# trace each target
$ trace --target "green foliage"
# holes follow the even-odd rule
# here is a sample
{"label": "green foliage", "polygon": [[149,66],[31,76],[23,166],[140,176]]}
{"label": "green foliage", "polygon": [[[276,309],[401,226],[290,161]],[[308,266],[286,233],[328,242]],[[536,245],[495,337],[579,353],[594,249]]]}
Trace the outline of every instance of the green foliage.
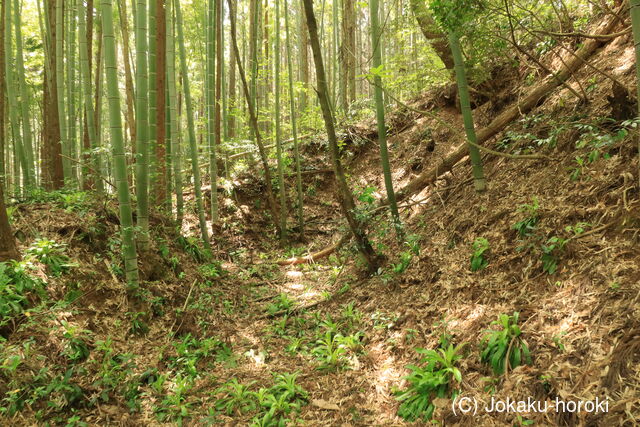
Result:
{"label": "green foliage", "polygon": [[201,242],[198,238],[191,236],[183,237],[185,236],[178,236],[177,241],[178,245],[187,253],[192,256],[195,262],[202,263],[209,261],[211,258],[211,252],[208,250],[201,247]]}
{"label": "green foliage", "polygon": [[471,258],[471,271],[475,272],[484,269],[488,265],[488,261],[485,257],[490,248],[489,242],[486,238],[482,237],[477,237],[473,243],[473,252]]}
{"label": "green foliage", "polygon": [[225,414],[230,415],[237,413],[243,414],[254,410],[258,407],[254,393],[250,391],[250,386],[256,382],[252,382],[248,385],[240,384],[236,378],[232,379],[216,390],[216,394],[221,394],[224,396],[217,400],[215,405],[217,409],[224,412]]}
{"label": "green foliage", "polygon": [[294,307],[295,302],[288,295],[284,293],[280,293],[273,303],[269,304],[266,309],[266,310],[269,315],[274,315],[274,314],[282,311],[287,312]]}
{"label": "green foliage", "polygon": [[417,235],[409,235],[403,245],[408,249],[400,253],[400,262],[393,265],[392,270],[394,274],[400,274],[404,272],[408,267],[410,263],[414,256],[419,256],[420,252],[419,239],[421,238]]}
{"label": "green foliage", "polygon": [[[168,361],[168,366],[182,375],[192,378],[197,378],[200,374],[197,364],[202,360],[223,354],[230,350],[223,342],[216,338],[208,338],[198,339],[190,334],[187,334],[179,341],[172,343],[176,353],[176,357],[170,357]],[[223,359],[227,359],[229,357],[224,355]]]}
{"label": "green foliage", "polygon": [[431,418],[435,409],[433,398],[445,398],[451,395],[451,390],[454,380],[459,383],[463,380],[460,371],[456,365],[462,357],[461,353],[464,343],[455,347],[450,343],[446,348],[439,348],[435,350],[427,350],[419,347],[415,350],[423,356],[419,365],[409,365],[410,374],[404,378],[409,384],[408,389],[403,391],[398,390],[394,392],[397,400],[401,402],[397,415],[409,421],[415,421],[419,420],[426,421]]}
{"label": "green foliage", "polygon": [[511,228],[517,231],[520,237],[526,237],[531,235],[539,221],[539,217],[538,213],[539,207],[539,203],[537,197],[533,196],[531,204],[523,204],[518,208],[518,212],[523,213],[527,216],[525,218],[515,223]]}
{"label": "green foliage", "polygon": [[149,331],[149,327],[145,321],[147,314],[146,312],[127,312],[126,314],[130,320],[130,327],[129,332],[134,335],[146,335]]}
{"label": "green foliage", "polygon": [[55,241],[44,238],[37,238],[25,252],[29,258],[31,257],[46,265],[50,270],[53,275],[57,277],[68,271],[75,264],[71,263],[69,257],[64,254],[65,246],[67,245],[56,243]]}
{"label": "green foliage", "polygon": [[540,249],[542,253],[541,257],[542,267],[543,271],[549,274],[554,274],[557,269],[560,256],[568,240],[555,236],[553,236],[547,240],[546,244],[541,244]]}
{"label": "green foliage", "polygon": [[136,364],[134,362],[135,356],[130,353],[117,353],[113,347],[113,342],[108,336],[106,340],[96,342],[96,351],[97,355],[91,359],[93,363],[98,364],[98,375],[92,386],[99,391],[92,396],[91,401],[93,403],[101,402],[106,403],[110,401],[114,395],[119,395],[125,399],[131,411],[138,409],[138,388],[140,381],[135,375]]}
{"label": "green foliage", "polygon": [[86,342],[89,338],[90,331],[84,330],[72,325],[65,321],[62,321],[62,325],[64,329],[63,337],[68,341],[63,352],[72,362],[81,362],[88,358],[90,352]]}
{"label": "green foliage", "polygon": [[512,369],[517,367],[524,363],[531,364],[531,356],[527,345],[521,336],[521,331],[518,325],[519,316],[519,312],[514,312],[512,316],[501,314],[496,322],[494,321],[490,324],[501,326],[501,330],[491,330],[487,331],[487,335],[483,340],[483,349],[481,353],[481,361],[491,365],[494,374],[501,375],[505,372],[506,364]]}
{"label": "green foliage", "polygon": [[4,326],[12,317],[24,312],[26,308],[30,307],[35,297],[44,297],[44,285],[40,280],[33,278],[26,273],[26,267],[28,264],[24,262],[11,262],[9,263],[0,263],[0,326]]}
{"label": "green foliage", "polygon": [[474,0],[429,0],[429,6],[438,23],[447,31],[455,32],[470,21],[473,20],[479,9],[481,2]]}
{"label": "green foliage", "polygon": [[157,417],[162,421],[170,419],[176,420],[180,427],[182,424],[182,420],[189,416],[189,411],[192,405],[190,402],[187,402],[187,394],[193,387],[193,380],[189,377],[184,377],[178,372],[173,379],[173,385],[170,392],[166,394],[159,406],[153,407]]}

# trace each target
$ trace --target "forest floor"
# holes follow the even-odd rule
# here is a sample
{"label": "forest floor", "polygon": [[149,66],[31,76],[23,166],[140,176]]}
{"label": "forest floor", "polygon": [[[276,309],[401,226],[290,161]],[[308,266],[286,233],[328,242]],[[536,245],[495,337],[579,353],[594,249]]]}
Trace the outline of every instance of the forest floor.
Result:
{"label": "forest floor", "polygon": [[[338,240],[345,230],[333,192],[333,176],[325,171],[304,175],[306,240],[285,251],[278,246],[264,212],[261,184],[248,174],[235,182],[235,197],[222,196],[222,225],[213,229],[213,256],[206,255],[195,237],[181,237],[163,215],[152,217],[152,248],[140,261],[144,285],[127,293],[122,278],[116,205],[78,193],[42,193],[11,207],[11,218],[23,251],[34,254],[30,268],[47,284],[28,298],[29,307],[0,328],[2,363],[0,374],[0,425],[111,425],[275,425],[285,418],[297,425],[404,425],[394,391],[407,388],[408,365],[420,364],[417,348],[436,349],[446,343],[465,344],[458,365],[463,380],[452,387],[480,402],[501,399],[548,401],[608,400],[608,412],[484,413],[455,415],[449,401],[436,398],[433,418],[445,425],[639,425],[640,419],[640,195],[637,188],[638,153],[622,121],[610,122],[612,82],[583,67],[572,86],[586,89],[591,103],[581,105],[564,87],[491,141],[492,149],[512,154],[544,154],[545,158],[524,160],[482,155],[490,191],[479,194],[473,190],[468,159],[400,206],[408,240],[398,244],[388,218],[375,208],[383,193],[374,121],[343,128],[345,160],[359,202],[358,213],[368,217],[373,245],[388,258],[378,273],[367,278],[351,246],[309,264],[282,266],[275,261],[314,252]],[[461,117],[439,89],[413,100],[412,107],[433,112],[437,119],[401,108],[389,114],[389,145],[394,183],[398,188],[461,142],[443,123],[462,129]],[[486,332],[500,316],[515,313],[533,361],[496,376],[481,359]],[[634,84],[631,36],[614,40],[590,60],[631,88]],[[500,95],[475,109],[478,128],[528,90],[525,70],[513,69]],[[323,144],[319,139],[305,147],[306,164],[326,169]],[[68,257],[61,268],[37,261],[36,237],[43,248]],[[479,237],[486,239],[481,270],[472,272],[469,264]],[[196,219],[188,215],[182,234],[197,236]]]}

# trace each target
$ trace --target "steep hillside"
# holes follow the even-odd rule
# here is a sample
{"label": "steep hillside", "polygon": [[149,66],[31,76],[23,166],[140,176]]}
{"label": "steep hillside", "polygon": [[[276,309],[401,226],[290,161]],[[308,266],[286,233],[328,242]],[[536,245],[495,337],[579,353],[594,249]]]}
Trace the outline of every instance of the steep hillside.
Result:
{"label": "steep hillside", "polygon": [[[633,140],[632,102],[619,94],[611,77],[629,89],[634,87],[632,39],[630,33],[605,42],[567,82],[587,103],[562,85],[483,145],[498,153],[482,154],[489,190],[480,194],[473,190],[469,161],[463,158],[448,171],[440,171],[435,182],[405,196],[400,205],[407,237],[399,244],[384,209],[378,205],[384,196],[374,121],[342,128],[345,161],[358,201],[358,214],[368,219],[371,239],[387,260],[376,276],[364,276],[355,250],[347,243],[314,262],[282,265],[277,261],[304,256],[337,243],[346,232],[334,196],[334,185],[320,137],[305,147],[307,160],[318,168],[304,172],[306,241],[286,251],[272,243],[267,218],[261,214],[264,190],[252,171],[236,180],[232,197],[224,197],[222,226],[214,229],[213,253],[207,255],[195,237],[181,237],[162,214],[152,218],[152,248],[141,261],[144,283],[137,289],[124,289],[117,224],[114,203],[72,193],[33,197],[12,207],[12,221],[28,264],[0,276],[17,275],[26,267],[41,279],[24,285],[32,288],[28,298],[1,312],[12,316],[1,325],[0,420],[1,425],[274,425],[281,419],[300,425],[408,425],[397,398],[411,384],[405,379],[414,364],[430,380],[418,349],[435,350],[463,344],[452,361],[462,378],[450,377],[451,388],[481,405],[476,414],[456,412],[446,392],[434,400],[433,420],[445,425],[481,426],[542,425],[637,425],[640,421],[640,207],[638,150]],[[391,161],[395,188],[402,188],[438,164],[461,145],[462,121],[449,89],[437,88],[388,114]],[[540,77],[524,61],[520,67],[497,71],[496,97],[480,104],[473,113],[480,130],[527,96]],[[484,412],[485,402],[529,399],[539,402],[608,400],[607,411]],[[498,331],[503,325],[491,323],[513,314],[521,334],[509,335],[501,351],[519,356],[485,358],[487,329]],[[196,234],[193,200],[189,198],[185,235]],[[554,69],[561,66],[551,57],[545,58]],[[504,372],[493,372],[491,361]]]}

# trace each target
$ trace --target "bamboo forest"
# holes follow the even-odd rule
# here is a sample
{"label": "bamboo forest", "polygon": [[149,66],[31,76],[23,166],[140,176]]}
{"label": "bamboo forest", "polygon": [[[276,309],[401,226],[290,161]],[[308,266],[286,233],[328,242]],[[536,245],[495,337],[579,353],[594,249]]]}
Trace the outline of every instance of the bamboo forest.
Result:
{"label": "bamboo forest", "polygon": [[639,426],[640,417],[640,0],[0,0],[0,426],[508,426]]}

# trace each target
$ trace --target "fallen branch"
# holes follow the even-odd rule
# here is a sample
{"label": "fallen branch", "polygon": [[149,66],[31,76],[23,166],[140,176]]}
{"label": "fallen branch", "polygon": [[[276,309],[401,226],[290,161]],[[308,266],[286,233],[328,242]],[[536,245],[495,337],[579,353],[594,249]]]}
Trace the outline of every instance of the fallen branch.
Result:
{"label": "fallen branch", "polygon": [[[544,82],[535,88],[521,101],[501,113],[486,127],[478,131],[477,136],[478,144],[485,142],[500,132],[515,119],[535,108],[540,102],[546,98],[559,86],[561,81],[565,81],[583,65],[584,60],[592,55],[605,41],[597,39],[590,39],[567,61],[565,66],[552,77],[547,78]],[[445,173],[451,170],[453,166],[468,155],[467,141],[456,147],[453,152],[441,160],[433,167],[423,172],[405,186],[396,192],[397,202],[406,199],[434,182]],[[613,18],[609,18],[601,27],[599,34],[608,34],[618,22]],[[383,199],[380,204],[386,204],[387,200]]]}
{"label": "fallen branch", "polygon": [[318,259],[326,257],[337,250],[343,245],[347,243],[351,238],[351,233],[345,235],[336,243],[328,247],[316,252],[306,256],[302,257],[288,258],[290,259],[278,261],[277,264],[282,266],[289,265],[295,265],[307,263],[311,263]]}
{"label": "fallen branch", "polygon": [[545,35],[557,37],[584,38],[602,40],[606,41],[624,35],[631,33],[633,27],[629,27],[617,33],[607,34],[591,34],[580,32],[564,33],[539,30],[535,30],[532,32],[539,33]]}

